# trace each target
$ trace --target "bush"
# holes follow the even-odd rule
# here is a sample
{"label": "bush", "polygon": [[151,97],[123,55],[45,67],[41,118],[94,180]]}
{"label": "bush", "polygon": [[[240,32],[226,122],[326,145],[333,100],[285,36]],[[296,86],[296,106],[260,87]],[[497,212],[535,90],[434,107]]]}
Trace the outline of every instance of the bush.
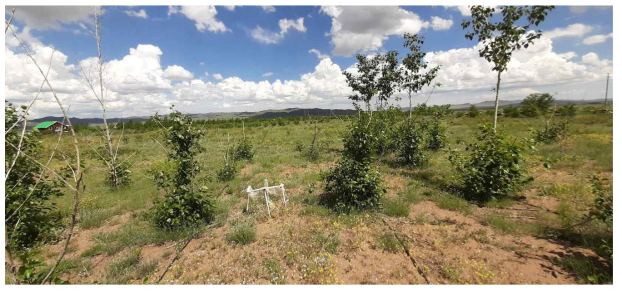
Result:
{"label": "bush", "polygon": [[475,105],[471,105],[468,112],[467,111],[467,116],[471,118],[474,118],[479,116],[480,114],[479,109],[478,111]]}
{"label": "bush", "polygon": [[227,233],[226,238],[229,243],[245,245],[254,242],[256,239],[256,230],[254,226],[244,223],[242,223],[235,226],[231,231]]}
{"label": "bush", "polygon": [[427,149],[434,151],[444,148],[446,146],[447,140],[446,127],[442,126],[441,122],[439,118],[434,118],[427,126]]}
{"label": "bush", "polygon": [[402,130],[402,140],[400,144],[400,148],[397,154],[397,161],[400,165],[420,167],[427,163],[427,158],[424,153],[425,141],[422,125],[410,124],[405,123]]}
{"label": "bush", "polygon": [[577,114],[577,109],[576,109],[574,104],[568,104],[563,106],[558,109],[558,113],[562,116],[570,117],[578,115]]}
{"label": "bush", "polygon": [[236,145],[234,151],[235,159],[238,160],[243,160],[252,161],[253,158],[255,154],[253,150],[252,145],[245,137],[240,144]]}
{"label": "bush", "polygon": [[341,212],[348,212],[354,209],[370,208],[378,206],[384,191],[380,186],[381,181],[379,172],[373,168],[372,163],[374,159],[375,150],[374,143],[374,136],[368,122],[369,118],[367,114],[361,113],[357,119],[350,125],[349,132],[344,138],[344,149],[342,153],[342,158],[334,168],[329,173],[324,175],[325,187],[325,191],[320,199],[320,203]]}
{"label": "bush", "polygon": [[167,130],[163,132],[163,140],[169,149],[167,157],[167,165],[170,166],[171,171],[151,169],[150,171],[158,187],[166,191],[164,199],[155,201],[151,211],[154,224],[158,227],[167,229],[192,226],[212,220],[213,206],[211,200],[195,192],[193,181],[200,171],[200,167],[195,159],[197,155],[205,150],[199,145],[205,131],[193,127],[193,121],[189,115],[174,110],[166,119],[156,115],[155,120],[163,120],[162,124],[166,124]]}
{"label": "bush", "polygon": [[519,118],[521,113],[518,107],[514,107],[510,106],[510,107],[503,109],[504,116],[512,118]]}
{"label": "bush", "polygon": [[553,96],[547,93],[534,93],[529,95],[523,100],[521,104],[523,105],[521,109],[523,115],[530,117],[534,117],[543,115],[547,113],[549,108],[554,100]]}
{"label": "bush", "polygon": [[548,144],[557,142],[564,139],[568,137],[569,133],[569,121],[563,121],[556,124],[551,124],[547,122],[544,129],[535,131],[535,138],[537,142],[543,142]]}
{"label": "bush", "polygon": [[385,191],[380,186],[381,181],[379,172],[372,168],[370,164],[360,163],[356,161],[348,159],[342,159],[334,169],[325,176],[325,192],[320,199],[320,203],[330,207],[340,212],[348,212],[354,209],[372,208],[378,206]]}
{"label": "bush", "polygon": [[16,125],[10,132],[6,131],[18,120],[20,115],[24,114],[25,107],[17,110],[9,103],[5,108],[5,172],[15,159],[15,163],[5,180],[5,220],[7,247],[17,251],[21,251],[47,239],[51,238],[53,231],[61,225],[60,217],[51,213],[57,205],[48,201],[55,196],[62,196],[62,192],[58,190],[59,184],[49,180],[45,174],[40,180],[41,167],[35,162],[22,154],[38,160],[43,159],[41,142],[37,132],[26,131],[21,142],[21,153],[18,157],[16,148],[20,143],[22,129],[20,124]]}
{"label": "bush", "polygon": [[496,132],[489,126],[485,126],[478,137],[479,143],[470,144],[466,149],[468,156],[460,156],[455,152],[450,156],[450,160],[456,167],[461,177],[462,189],[466,199],[481,202],[486,202],[492,199],[515,192],[519,187],[532,180],[532,178],[526,178],[527,171],[524,155],[528,148],[534,148],[531,141],[526,140],[521,142],[509,141],[502,132]]}
{"label": "bush", "polygon": [[399,147],[400,137],[400,131],[398,119],[403,112],[402,112],[401,108],[395,107],[390,107],[386,109],[383,108],[379,110],[374,114],[374,118],[370,124],[372,132],[375,152],[379,155],[383,155],[394,151]]}

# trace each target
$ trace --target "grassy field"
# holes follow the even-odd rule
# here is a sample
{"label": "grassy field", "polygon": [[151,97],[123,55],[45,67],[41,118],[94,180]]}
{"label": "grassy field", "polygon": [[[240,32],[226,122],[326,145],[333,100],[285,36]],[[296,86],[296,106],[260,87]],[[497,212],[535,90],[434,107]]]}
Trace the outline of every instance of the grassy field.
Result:
{"label": "grassy field", "polygon": [[[242,139],[242,128],[208,129],[202,144],[207,150],[199,159],[205,168],[199,176],[215,200],[217,210],[215,223],[202,229],[166,231],[155,228],[142,215],[160,194],[147,171],[165,158],[164,150],[150,138],[155,132],[128,134],[119,151],[132,162],[132,185],[116,191],[105,185],[106,170],[85,142],[97,143],[97,136],[92,134],[81,136],[86,163],[85,170],[86,194],[82,198],[77,233],[70,245],[68,257],[60,266],[61,277],[73,283],[155,284],[163,276],[160,283],[171,284],[515,284],[523,283],[544,284],[604,283],[612,281],[612,268],[601,255],[602,240],[612,240],[613,234],[603,225],[595,221],[577,226],[595,199],[590,187],[593,174],[611,180],[613,176],[613,118],[611,114],[587,112],[584,106],[571,122],[571,136],[560,143],[550,145],[538,144],[537,151],[528,156],[529,174],[536,179],[513,197],[480,205],[472,204],[446,191],[456,178],[446,150],[429,153],[431,163],[421,170],[393,167],[394,155],[383,156],[377,163],[386,191],[381,210],[348,214],[337,214],[318,204],[318,195],[323,192],[322,175],[339,159],[344,125],[338,118],[319,125],[324,129],[319,141],[326,146],[317,160],[310,161],[295,149],[298,143],[308,145],[312,139],[313,125],[306,122],[277,126],[246,128],[246,135],[253,143],[256,154],[252,162],[238,162],[238,174],[231,182],[218,182],[215,172],[222,166],[227,138]],[[258,199],[246,213],[246,186],[257,188],[264,186],[264,178],[272,185],[284,184],[290,201],[282,206],[274,196],[271,217],[265,213],[265,206]],[[476,118],[448,118],[449,149],[462,149],[455,141],[472,141],[479,125],[490,123],[491,117],[485,114]],[[543,126],[538,118],[501,118],[499,124],[510,136],[518,138],[529,136],[530,129]],[[61,248],[60,243],[38,247],[37,255],[51,263]],[[68,219],[72,204],[71,194],[56,199],[62,216]],[[46,136],[44,142],[49,151],[55,144],[55,136]],[[68,136],[60,146],[64,152],[72,152]]]}

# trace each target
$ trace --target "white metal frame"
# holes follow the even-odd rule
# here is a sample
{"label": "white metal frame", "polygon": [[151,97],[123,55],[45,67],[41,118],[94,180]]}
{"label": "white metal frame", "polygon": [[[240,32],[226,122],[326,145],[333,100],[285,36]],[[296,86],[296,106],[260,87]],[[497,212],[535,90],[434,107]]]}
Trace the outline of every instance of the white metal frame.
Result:
{"label": "white metal frame", "polygon": [[256,189],[254,189],[249,185],[246,190],[248,194],[247,199],[247,204],[246,211],[249,211],[250,199],[256,196],[263,191],[268,213],[271,218],[269,203],[270,201],[269,194],[270,196],[270,190],[280,189],[282,194],[283,202],[284,206],[289,200],[286,195],[284,185],[282,184],[275,186],[268,186],[268,181],[266,178],[264,181],[264,187]]}

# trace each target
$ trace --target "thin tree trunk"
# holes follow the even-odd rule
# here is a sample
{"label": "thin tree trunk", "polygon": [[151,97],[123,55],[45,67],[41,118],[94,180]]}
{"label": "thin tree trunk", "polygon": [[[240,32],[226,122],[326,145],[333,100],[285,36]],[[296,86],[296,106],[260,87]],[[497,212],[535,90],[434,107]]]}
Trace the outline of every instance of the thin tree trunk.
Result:
{"label": "thin tree trunk", "polygon": [[408,124],[412,123],[411,122],[412,116],[412,100],[411,93],[409,90],[408,94],[409,98],[409,111]]}
{"label": "thin tree trunk", "polygon": [[501,78],[501,71],[498,72],[497,80],[496,91],[495,106],[494,117],[493,126],[493,130],[496,131],[497,123],[498,104],[499,98],[499,93]]}

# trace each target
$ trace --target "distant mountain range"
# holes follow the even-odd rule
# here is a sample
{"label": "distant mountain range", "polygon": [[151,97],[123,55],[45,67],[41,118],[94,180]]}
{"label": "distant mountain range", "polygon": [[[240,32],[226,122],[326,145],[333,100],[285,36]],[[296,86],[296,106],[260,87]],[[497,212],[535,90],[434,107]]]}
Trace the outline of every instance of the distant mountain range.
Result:
{"label": "distant mountain range", "polygon": [[[356,110],[352,109],[327,109],[313,108],[309,109],[293,108],[278,110],[267,110],[256,112],[203,113],[195,114],[191,114],[193,119],[215,119],[219,118],[223,119],[232,118],[271,118],[288,117],[317,116],[348,115],[352,115],[356,114]],[[457,110],[465,110],[474,105],[479,109],[494,109],[494,101],[487,101],[474,104],[468,103],[451,105],[450,109]],[[600,104],[604,104],[604,99],[596,99],[594,100],[556,100],[555,104],[561,106],[568,104],[595,105]],[[137,117],[111,118],[107,120],[112,123],[121,122],[146,122],[151,117],[141,116]],[[104,121],[100,118],[74,118],[70,118],[72,124],[76,125],[81,124],[100,124]],[[508,101],[504,100],[499,100],[499,107],[504,108],[512,106],[517,107],[521,106],[521,100]],[[48,121],[57,121],[62,122],[62,117],[49,116],[30,120],[31,122],[38,123]],[[613,104],[613,100],[608,100],[608,104]],[[408,111],[408,106],[403,109]]]}

